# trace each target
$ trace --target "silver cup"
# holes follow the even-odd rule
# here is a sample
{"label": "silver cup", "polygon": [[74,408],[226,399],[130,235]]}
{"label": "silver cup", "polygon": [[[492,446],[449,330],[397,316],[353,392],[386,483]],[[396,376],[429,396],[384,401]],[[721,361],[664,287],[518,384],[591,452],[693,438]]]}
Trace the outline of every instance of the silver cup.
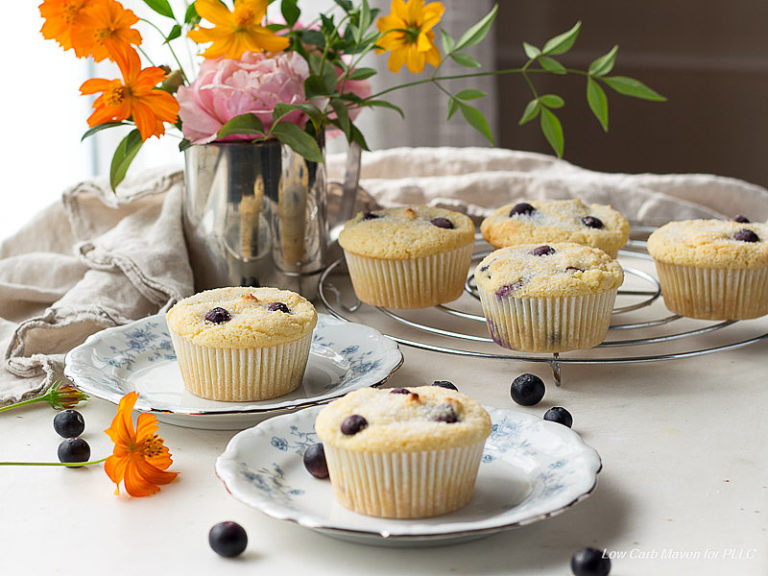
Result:
{"label": "silver cup", "polygon": [[261,143],[218,143],[192,146],[185,151],[186,190],[183,209],[183,225],[197,291],[226,286],[272,286],[295,291],[312,300],[316,296],[318,279],[327,264],[326,255],[329,249],[325,165],[308,161],[288,147],[276,141]]}

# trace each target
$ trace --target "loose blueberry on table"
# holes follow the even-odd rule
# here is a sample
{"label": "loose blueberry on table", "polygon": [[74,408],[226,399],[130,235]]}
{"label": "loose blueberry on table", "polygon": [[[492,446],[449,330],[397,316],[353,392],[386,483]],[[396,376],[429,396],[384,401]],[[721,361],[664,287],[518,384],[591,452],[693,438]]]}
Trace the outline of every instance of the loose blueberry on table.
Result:
{"label": "loose blueberry on table", "polygon": [[90,447],[84,439],[80,438],[65,438],[59,445],[57,452],[59,461],[63,463],[80,463],[89,461],[91,452]]}
{"label": "loose blueberry on table", "polygon": [[60,412],[54,417],[53,424],[55,430],[57,434],[64,438],[73,438],[78,436],[83,433],[85,426],[84,418],[80,412],[72,409],[68,409]]}
{"label": "loose blueberry on table", "polygon": [[541,401],[545,393],[545,386],[541,378],[533,374],[524,373],[513,380],[510,390],[510,394],[513,400],[517,403],[524,406],[531,406],[536,404]]}
{"label": "loose blueberry on table", "polygon": [[231,316],[229,312],[225,309],[220,307],[215,307],[208,311],[205,316],[206,320],[215,324],[220,324],[231,320]]}
{"label": "loose blueberry on table", "polygon": [[268,305],[268,311],[279,311],[287,314],[291,312],[285,303],[279,302],[273,302]]}
{"label": "loose blueberry on table", "polygon": [[231,521],[224,521],[213,526],[209,532],[209,545],[215,552],[221,556],[231,558],[239,555],[246,549],[248,540],[246,531],[242,526],[235,522]]}
{"label": "loose blueberry on table", "polygon": [[303,455],[303,462],[308,472],[313,476],[320,479],[328,478],[329,475],[327,463],[324,451],[324,447],[322,443],[318,443],[308,446]]}
{"label": "loose blueberry on table", "polygon": [[341,425],[341,430],[342,434],[350,436],[355,435],[367,427],[368,423],[366,419],[362,416],[357,414],[353,414],[344,419]]}
{"label": "loose blueberry on table", "polygon": [[433,382],[432,386],[442,387],[443,388],[458,391],[458,389],[452,382],[444,380],[437,380]]}
{"label": "loose blueberry on table", "polygon": [[603,552],[594,548],[589,547],[578,551],[572,556],[571,563],[571,570],[575,576],[608,576],[611,569],[611,562],[609,558],[604,556]]}
{"label": "loose blueberry on table", "polygon": [[572,427],[573,421],[572,415],[563,407],[556,406],[551,408],[545,413],[543,418],[546,420],[562,424],[568,427]]}
{"label": "loose blueberry on table", "polygon": [[515,215],[529,215],[533,213],[536,209],[531,204],[524,202],[514,204],[509,213],[510,218]]}

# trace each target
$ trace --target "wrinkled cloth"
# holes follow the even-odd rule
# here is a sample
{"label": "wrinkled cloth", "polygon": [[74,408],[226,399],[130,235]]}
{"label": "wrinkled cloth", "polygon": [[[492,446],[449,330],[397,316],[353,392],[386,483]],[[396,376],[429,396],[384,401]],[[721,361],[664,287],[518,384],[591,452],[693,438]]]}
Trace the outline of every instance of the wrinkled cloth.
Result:
{"label": "wrinkled cloth", "polygon": [[[181,220],[183,173],[176,168],[145,173],[126,182],[115,198],[104,179],[82,182],[64,191],[61,200],[40,212],[34,219],[0,245],[0,342],[5,350],[4,370],[0,370],[0,406],[39,394],[62,375],[65,353],[95,332],[165,310],[193,292],[193,277],[186,251]],[[704,174],[610,174],[586,170],[550,156],[509,150],[481,148],[400,148],[363,153],[360,185],[381,207],[421,203],[456,209],[479,221],[500,205],[522,199],[579,197],[588,203],[610,204],[636,225],[656,226],[675,219],[704,218],[729,218],[742,213],[754,221],[768,220],[768,190],[740,180]],[[345,155],[330,155],[327,160],[329,180],[343,181]]]}

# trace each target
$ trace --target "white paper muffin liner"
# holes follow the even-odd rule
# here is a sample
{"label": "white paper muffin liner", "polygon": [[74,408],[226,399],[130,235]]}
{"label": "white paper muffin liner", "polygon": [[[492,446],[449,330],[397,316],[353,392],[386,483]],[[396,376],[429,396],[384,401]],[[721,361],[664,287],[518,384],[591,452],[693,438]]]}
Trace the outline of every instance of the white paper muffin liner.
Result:
{"label": "white paper muffin liner", "polygon": [[360,300],[370,305],[402,309],[424,308],[452,301],[460,297],[463,291],[473,252],[473,243],[450,251],[418,258],[395,260],[378,259],[357,255],[345,250],[345,256],[354,290]]}
{"label": "white paper muffin liner", "polygon": [[363,452],[351,451],[324,443],[324,448],[331,483],[336,497],[343,506],[361,514],[378,517],[407,519],[432,517],[449,513],[462,507],[471,499],[485,443],[485,439],[469,445],[436,450],[409,452]]}
{"label": "white paper muffin liner", "polygon": [[197,396],[218,401],[258,401],[285,395],[296,389],[301,384],[309,353],[312,337],[312,332],[297,340],[273,346],[258,348],[213,348],[195,344],[171,331],[171,336],[185,388]]}
{"label": "white paper muffin liner", "polygon": [[768,268],[758,269],[718,269],[670,264],[656,261],[656,268],[665,304],[670,311],[683,316],[701,319],[718,320],[740,320],[760,317],[768,313]]}
{"label": "white paper muffin liner", "polygon": [[531,352],[560,352],[594,347],[603,341],[610,325],[612,311],[618,289],[596,294],[554,298],[522,298],[508,297],[498,298],[495,293],[480,289],[479,294],[489,331],[494,341],[501,346],[512,349]]}

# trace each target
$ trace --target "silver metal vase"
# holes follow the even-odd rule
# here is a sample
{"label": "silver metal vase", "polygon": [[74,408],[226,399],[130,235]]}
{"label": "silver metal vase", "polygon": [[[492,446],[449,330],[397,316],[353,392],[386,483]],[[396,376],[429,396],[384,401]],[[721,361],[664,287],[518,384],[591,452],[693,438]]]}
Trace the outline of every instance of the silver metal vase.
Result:
{"label": "silver metal vase", "polygon": [[225,286],[271,286],[295,291],[310,299],[316,296],[318,279],[325,267],[329,241],[327,214],[327,190],[325,164],[309,162],[288,147],[276,141],[259,143],[234,142],[193,145],[185,151],[186,191],[183,210],[183,225],[197,291]]}

